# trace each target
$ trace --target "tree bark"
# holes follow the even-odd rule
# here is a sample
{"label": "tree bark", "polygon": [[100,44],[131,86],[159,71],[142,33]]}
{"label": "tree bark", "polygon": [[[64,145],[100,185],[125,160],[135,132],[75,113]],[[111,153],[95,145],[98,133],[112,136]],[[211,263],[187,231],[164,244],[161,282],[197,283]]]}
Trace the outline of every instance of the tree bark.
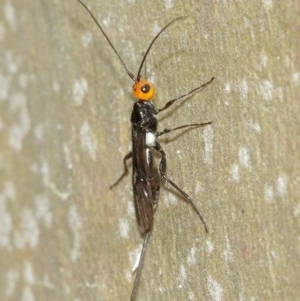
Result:
{"label": "tree bark", "polygon": [[[160,139],[168,160],[168,176],[189,194],[203,215],[209,228],[207,235],[192,208],[168,185],[163,186],[155,219],[154,229],[148,246],[136,300],[299,300],[300,292],[299,218],[300,214],[300,117],[299,1],[274,2],[270,1],[239,2],[205,1],[121,1],[85,0],[128,67],[136,75],[143,54],[156,33],[171,20],[179,16],[188,16],[167,29],[155,43],[147,59],[145,75],[156,84],[155,106],[160,108],[169,100],[187,92],[215,76],[216,80],[202,92],[179,103],[160,116],[159,130],[188,123],[212,121],[212,126],[173,133]],[[133,103],[130,93],[132,83],[120,62],[91,18],[77,1],[22,0],[0,3],[0,210],[0,300],[98,300],[129,300],[134,275],[132,271],[138,258],[142,241],[135,220],[130,175],[112,190],[107,189],[123,172],[122,158],[130,151],[130,114]]]}

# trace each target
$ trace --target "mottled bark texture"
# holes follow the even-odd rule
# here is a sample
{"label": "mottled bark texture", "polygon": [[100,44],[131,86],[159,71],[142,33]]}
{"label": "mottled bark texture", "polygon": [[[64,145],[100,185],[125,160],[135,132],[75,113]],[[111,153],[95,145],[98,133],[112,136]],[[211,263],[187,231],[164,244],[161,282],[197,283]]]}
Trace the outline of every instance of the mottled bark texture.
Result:
{"label": "mottled bark texture", "polygon": [[[189,16],[168,29],[156,42],[147,60],[147,75],[156,85],[155,105],[160,108],[168,100],[184,93],[215,76],[217,80],[204,91],[177,105],[161,117],[159,129],[187,123],[213,121],[213,126],[162,136],[161,143],[168,156],[168,176],[191,195],[211,230],[207,235],[193,211],[169,185],[162,189],[153,232],[147,251],[137,299],[146,301],[175,300],[281,300],[292,301],[300,299],[300,202],[300,121],[299,1],[174,1],[149,1],[85,0],[101,23],[130,70],[136,73],[143,53],[154,35],[168,22],[178,16]],[[63,301],[128,300],[133,280],[132,271],[138,256],[142,240],[138,232],[133,209],[131,180],[128,176],[112,192],[108,188],[120,175],[123,168],[122,159],[130,148],[130,113],[133,102],[130,93],[132,82],[108,44],[84,9],[74,0],[2,0],[0,4],[0,280],[0,300],[36,300]]]}

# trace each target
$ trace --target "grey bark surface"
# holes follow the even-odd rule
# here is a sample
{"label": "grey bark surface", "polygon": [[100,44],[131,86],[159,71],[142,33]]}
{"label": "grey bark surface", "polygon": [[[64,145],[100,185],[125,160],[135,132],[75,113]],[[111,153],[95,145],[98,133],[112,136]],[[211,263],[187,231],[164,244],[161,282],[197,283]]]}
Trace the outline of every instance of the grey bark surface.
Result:
{"label": "grey bark surface", "polygon": [[[210,231],[207,235],[193,211],[168,184],[162,189],[154,229],[147,250],[137,300],[151,301],[156,300],[300,300],[300,154],[300,82],[299,1],[254,1],[250,3],[231,1],[121,1],[85,0],[101,23],[130,70],[135,74],[143,53],[154,35],[168,22],[178,16],[189,16],[186,20],[174,24],[156,42],[147,60],[147,75],[156,85],[155,105],[160,108],[170,99],[182,94],[216,76],[215,82],[202,92],[178,104],[160,117],[159,129],[195,122],[213,121],[213,126],[187,131],[182,135],[175,133],[160,140],[168,158],[168,176],[191,195],[207,222]],[[0,2],[0,275],[0,300],[71,300],[75,301],[129,300],[134,275],[132,270],[138,257],[142,241],[137,229],[133,206],[130,175],[111,192],[108,188],[123,171],[122,159],[130,149],[130,114],[133,102],[130,93],[132,83],[106,41],[88,15],[76,0],[60,1],[9,0]]]}

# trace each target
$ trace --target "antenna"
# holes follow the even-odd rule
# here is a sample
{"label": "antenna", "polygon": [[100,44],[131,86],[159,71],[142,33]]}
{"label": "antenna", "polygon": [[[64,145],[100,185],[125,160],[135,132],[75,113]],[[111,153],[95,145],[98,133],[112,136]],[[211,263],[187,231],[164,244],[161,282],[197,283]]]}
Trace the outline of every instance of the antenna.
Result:
{"label": "antenna", "polygon": [[144,55],[139,68],[136,79],[138,81],[140,80],[141,74],[140,76],[141,70],[145,62],[147,56],[154,43],[161,34],[170,26],[175,22],[182,19],[187,18],[183,16],[180,17],[178,17],[170,22],[160,30],[157,34],[153,39],[147,49],[147,50]]}
{"label": "antenna", "polygon": [[125,68],[126,72],[130,78],[134,81],[136,81],[136,80],[133,74],[129,70],[121,57],[115,48],[107,35],[91,11],[87,6],[87,5],[80,0],[77,0],[85,9],[89,14],[92,18],[102,33],[106,39],[117,56],[124,68]]}

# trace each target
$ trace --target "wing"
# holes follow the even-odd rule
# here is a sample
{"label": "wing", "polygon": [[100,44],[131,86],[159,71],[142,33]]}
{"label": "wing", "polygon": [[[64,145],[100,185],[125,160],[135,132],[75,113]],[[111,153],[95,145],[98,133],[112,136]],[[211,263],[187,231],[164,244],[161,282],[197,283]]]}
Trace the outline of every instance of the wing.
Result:
{"label": "wing", "polygon": [[159,176],[152,156],[151,149],[146,146],[146,130],[139,130],[134,133],[132,141],[133,141],[132,157],[133,161],[133,187],[135,211],[139,229],[142,235],[152,230],[155,209],[159,193]]}
{"label": "wing", "polygon": [[142,179],[136,178],[133,186],[135,211],[138,225],[140,231],[142,235],[151,231],[153,226],[154,212],[155,208],[153,202],[152,191],[150,185]]}

